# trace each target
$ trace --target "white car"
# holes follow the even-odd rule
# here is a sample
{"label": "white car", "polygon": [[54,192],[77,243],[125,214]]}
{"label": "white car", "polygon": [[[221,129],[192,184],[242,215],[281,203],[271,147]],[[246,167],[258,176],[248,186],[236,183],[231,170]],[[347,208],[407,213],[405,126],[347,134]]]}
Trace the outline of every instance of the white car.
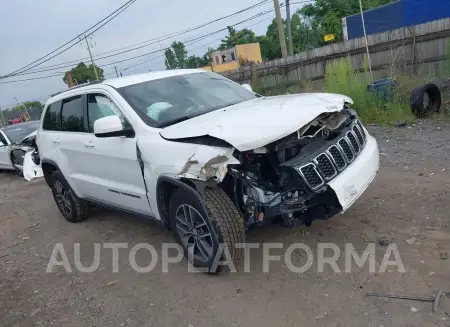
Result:
{"label": "white car", "polygon": [[314,219],[326,219],[349,208],[374,179],[380,164],[376,140],[366,131],[351,107],[352,100],[343,95],[321,93],[266,97],[252,93],[249,85],[241,86],[217,74],[200,70],[171,70],[124,77],[73,88],[51,97],[46,103],[37,140],[44,175],[62,215],[72,223],[87,218],[91,204],[99,204],[156,219],[172,230],[176,239],[183,247],[186,255],[196,266],[210,268],[221,244],[227,245],[234,261],[242,254],[233,244],[245,242],[245,231],[256,224],[271,223],[292,226],[298,223],[309,225]]}
{"label": "white car", "polygon": [[27,152],[36,148],[35,139],[36,132],[40,125],[40,121],[30,121],[12,125],[8,125],[0,130],[0,169],[10,170],[14,170],[21,176],[23,175],[24,157]]}

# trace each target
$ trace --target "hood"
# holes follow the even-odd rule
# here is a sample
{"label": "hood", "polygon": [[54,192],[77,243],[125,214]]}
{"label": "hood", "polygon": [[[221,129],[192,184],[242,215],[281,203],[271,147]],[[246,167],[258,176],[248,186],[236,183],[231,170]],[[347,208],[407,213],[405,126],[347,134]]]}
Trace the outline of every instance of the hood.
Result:
{"label": "hood", "polygon": [[37,134],[37,130],[33,132],[22,138],[22,139],[15,143],[16,144],[20,144],[25,140],[29,138],[34,136],[34,138]]}
{"label": "hood", "polygon": [[258,98],[198,116],[163,129],[160,133],[165,139],[174,140],[208,135],[225,141],[240,151],[246,151],[261,147],[278,140],[296,131],[313,120],[322,113],[342,111],[345,103],[354,103],[351,99],[343,95],[324,93],[305,93],[301,94]]}

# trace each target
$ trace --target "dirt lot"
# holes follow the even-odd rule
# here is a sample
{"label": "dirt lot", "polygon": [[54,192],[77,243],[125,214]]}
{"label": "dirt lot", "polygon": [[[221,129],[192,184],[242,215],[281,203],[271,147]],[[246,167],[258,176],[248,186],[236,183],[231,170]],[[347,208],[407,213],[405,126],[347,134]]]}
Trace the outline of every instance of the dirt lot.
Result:
{"label": "dirt lot", "polygon": [[[186,260],[171,266],[169,273],[163,274],[159,265],[150,273],[137,273],[131,269],[128,259],[129,249],[137,243],[149,242],[161,253],[161,243],[173,241],[170,233],[146,221],[115,212],[101,212],[80,224],[70,224],[61,217],[53,201],[50,190],[42,179],[29,182],[4,171],[0,176],[0,326],[226,326],[322,326],[327,327],[346,326],[450,326],[450,299],[442,299],[438,313],[431,313],[431,303],[366,297],[365,293],[371,291],[429,295],[441,289],[449,293],[450,259],[446,259],[450,251],[449,202],[450,178],[450,125],[425,122],[412,127],[389,129],[371,126],[370,131],[378,138],[382,165],[376,180],[349,211],[330,220],[315,222],[311,228],[283,228],[254,230],[247,237],[253,242],[283,242],[286,247],[295,242],[305,242],[315,253],[319,242],[335,242],[342,250],[349,241],[361,252],[369,242],[376,242],[376,261],[380,263],[386,250],[378,241],[381,234],[389,235],[398,248],[407,273],[399,273],[396,269],[383,273],[368,273],[368,264],[362,269],[356,268],[350,273],[334,273],[329,267],[322,273],[317,273],[317,265],[301,275],[291,272],[283,261],[270,263],[270,274],[262,271],[261,250],[252,251],[251,273],[243,273],[242,265],[238,267],[238,273],[227,273],[216,276],[187,273]],[[129,243],[128,250],[120,250],[119,273],[112,273],[112,250],[101,250],[99,269],[92,273],[83,273],[76,270],[73,263],[73,242],[81,242],[81,262],[87,266],[93,262],[93,244],[97,242],[112,242]],[[67,274],[60,266],[51,273],[46,273],[46,267],[54,246],[58,241],[64,244],[73,272]],[[138,251],[137,262],[144,267],[149,261],[148,251]],[[300,254],[292,256],[294,264],[301,265],[306,258]],[[344,269],[344,255],[338,261],[339,268]]]}

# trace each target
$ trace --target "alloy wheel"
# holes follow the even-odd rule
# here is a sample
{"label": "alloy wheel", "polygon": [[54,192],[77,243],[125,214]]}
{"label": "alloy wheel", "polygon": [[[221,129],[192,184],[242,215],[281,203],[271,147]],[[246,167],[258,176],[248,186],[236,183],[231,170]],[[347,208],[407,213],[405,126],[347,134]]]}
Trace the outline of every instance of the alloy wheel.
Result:
{"label": "alloy wheel", "polygon": [[182,244],[187,251],[189,256],[194,258],[203,262],[207,262],[212,258],[213,252],[213,241],[212,234],[205,219],[203,217],[195,208],[186,204],[183,204],[176,209],[176,224],[177,232],[180,237]]}
{"label": "alloy wheel", "polygon": [[69,216],[72,214],[72,205],[70,201],[70,191],[66,189],[62,183],[58,181],[55,181],[54,185],[55,193],[55,199],[59,207],[64,213],[65,214]]}

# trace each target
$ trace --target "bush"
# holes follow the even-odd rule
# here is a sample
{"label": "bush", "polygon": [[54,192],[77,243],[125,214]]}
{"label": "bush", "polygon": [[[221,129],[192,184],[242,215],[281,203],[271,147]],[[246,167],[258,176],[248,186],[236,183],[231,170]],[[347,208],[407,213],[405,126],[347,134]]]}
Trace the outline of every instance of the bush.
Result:
{"label": "bush", "polygon": [[370,82],[370,76],[366,68],[362,73],[354,71],[349,58],[342,58],[327,64],[325,78],[326,91],[332,93],[344,94],[352,98],[354,102],[354,108],[363,121],[385,124],[394,122],[398,120],[406,120],[412,123],[415,119],[411,112],[409,104],[409,92],[399,83],[395,91],[392,101],[386,102],[379,98],[373,93],[367,91],[367,86]]}

